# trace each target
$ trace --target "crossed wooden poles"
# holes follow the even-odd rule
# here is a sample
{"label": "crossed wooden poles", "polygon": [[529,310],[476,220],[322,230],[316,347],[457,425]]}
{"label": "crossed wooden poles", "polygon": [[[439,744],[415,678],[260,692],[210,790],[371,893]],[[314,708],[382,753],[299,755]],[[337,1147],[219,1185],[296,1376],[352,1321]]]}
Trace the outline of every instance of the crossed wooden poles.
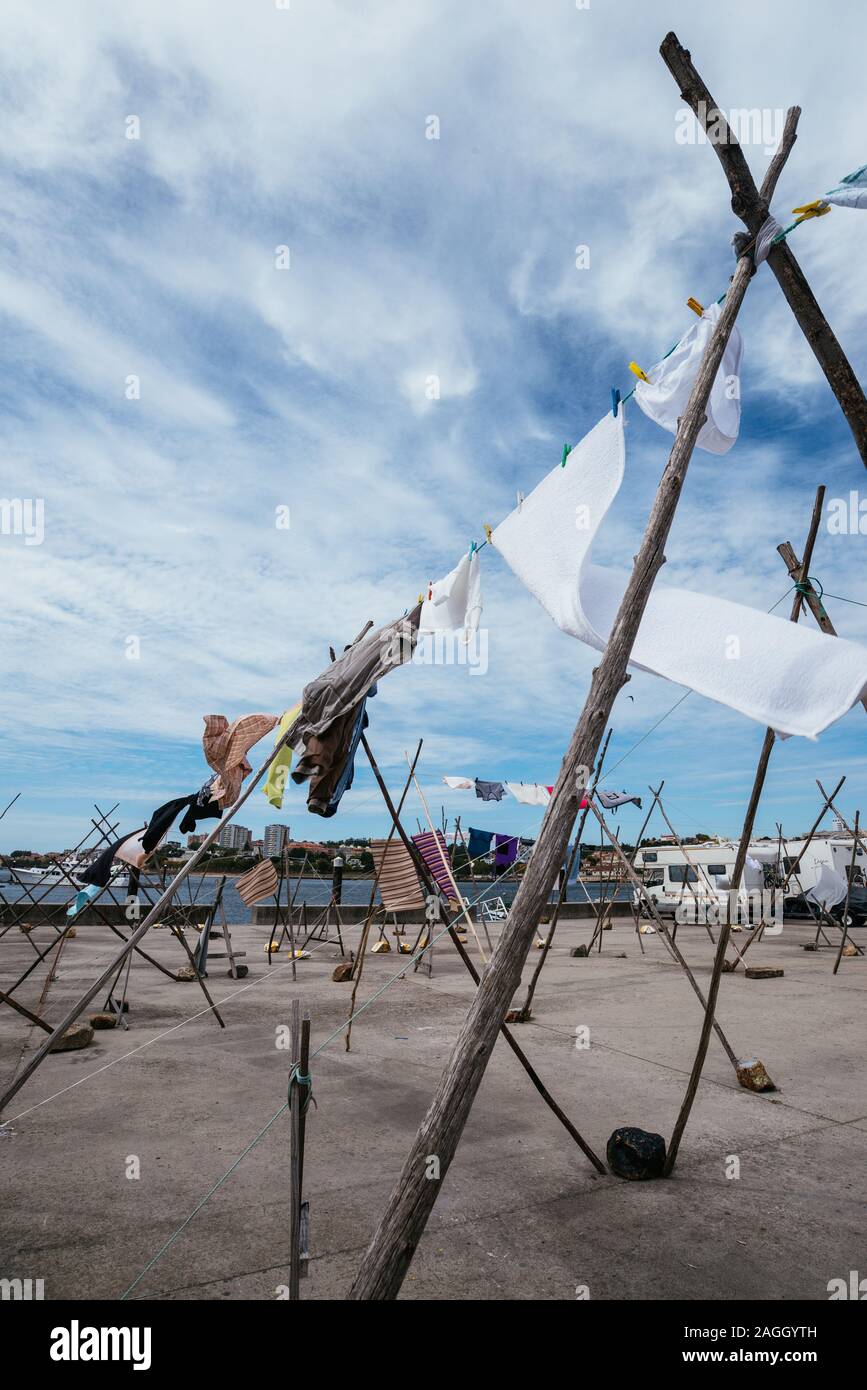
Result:
{"label": "crossed wooden poles", "polygon": [[[651,589],[664,559],[664,549],[712,387],[737,315],[756,266],[741,243],[736,268],[678,428],[623,598],[544,816],[535,851],[517,893],[506,927],[477,991],[445,1069],[351,1289],[350,1299],[385,1300],[396,1297],[455,1153],[503,1019],[519,982],[536,927],[563,859],[579,799],[585,790],[585,770],[594,764],[616,695],[628,678],[627,665]],[[689,57],[673,33],[664,39],[660,52],[706,130],[713,120],[716,148],[732,188],[734,209],[754,239],[766,217],[776,185],[795,140],[799,108],[789,110],[780,147],[758,192],[741,149]],[[769,263],[848,420],[864,463],[867,467],[867,401],[788,246],[782,242],[770,252]],[[666,1172],[671,1171],[698,1084],[711,1031],[731,924],[725,923],[720,932],[698,1048],[686,1094],[668,1150]],[[732,885],[740,886],[748,839],[739,846]],[[426,1159],[433,1153],[439,1158],[439,1180],[426,1178]]]}

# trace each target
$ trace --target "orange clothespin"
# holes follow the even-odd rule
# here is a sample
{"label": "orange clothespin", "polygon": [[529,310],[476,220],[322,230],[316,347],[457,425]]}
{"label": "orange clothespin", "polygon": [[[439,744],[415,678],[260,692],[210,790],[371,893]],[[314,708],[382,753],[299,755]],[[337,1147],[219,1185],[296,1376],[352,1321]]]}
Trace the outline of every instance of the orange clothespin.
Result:
{"label": "orange clothespin", "polygon": [[704,313],[704,308],[695,298],[691,297],[686,301],[688,307],[689,307],[700,317],[702,317]]}

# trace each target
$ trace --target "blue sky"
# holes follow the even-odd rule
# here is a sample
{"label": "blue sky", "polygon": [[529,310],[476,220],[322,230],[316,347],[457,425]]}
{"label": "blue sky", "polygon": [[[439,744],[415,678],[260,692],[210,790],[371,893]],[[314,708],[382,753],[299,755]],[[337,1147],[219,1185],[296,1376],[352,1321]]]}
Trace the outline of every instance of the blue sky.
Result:
{"label": "blue sky", "polygon": [[[857,4],[836,3],[832,23],[808,4],[711,6],[551,1],[481,3],[295,0],[290,5],[145,1],[120,5],[9,4],[4,8],[1,281],[2,496],[44,498],[45,540],[36,547],[2,535],[4,712],[0,801],[23,794],[0,828],[0,847],[62,848],[81,838],[95,800],[134,827],[160,802],[200,785],[202,714],[284,709],[365,621],[389,622],[510,508],[608,408],[611,387],[630,388],[629,360],[651,365],[689,326],[686,298],[716,299],[732,271],[728,190],[712,148],[676,142],[680,97],[656,50],[667,29],[676,29],[723,107],[803,108],[798,141],[774,201],[780,218],[867,159],[862,62],[867,16]],[[789,587],[775,544],[802,546],[817,483],[833,498],[867,486],[849,431],[767,267],[753,281],[739,320],[745,342],[742,437],[726,457],[696,453],[667,550],[664,581],[769,609]],[[488,670],[416,665],[388,676],[371,708],[371,742],[392,787],[401,782],[405,752],[425,738],[420,778],[432,808],[492,830],[534,833],[542,811],[445,791],[442,773],[554,782],[597,655],[559,631],[490,547],[482,555]],[[628,752],[684,692],[637,672],[613,710],[612,785],[640,793],[664,776],[669,813],[680,832],[738,832],[764,730],[693,694],[637,750]],[[865,806],[864,710],[858,706],[814,743],[795,738],[775,749],[757,829],[805,829],[817,808],[816,780],[848,776],[841,807]],[[860,377],[867,367],[865,214],[841,209],[798,230],[791,244]],[[599,561],[624,566],[635,553],[671,440],[633,407],[628,416],[628,475],[599,541]],[[335,820],[307,816],[303,788],[289,792],[282,817],[298,838],[378,834],[386,821],[363,761]],[[829,592],[867,603],[863,537],[821,529],[812,569]],[[827,601],[840,634],[867,643],[867,608]],[[238,818],[256,831],[276,817],[257,792]],[[758,182],[769,153],[746,147]],[[590,246],[590,269],[575,269],[575,245]],[[275,527],[275,508],[289,505],[291,528]],[[440,400],[425,398],[428,375],[440,377]],[[627,809],[621,833],[635,833],[641,816]],[[286,245],[290,269],[275,269],[275,248]],[[129,115],[140,118],[140,139],[125,138]],[[140,400],[125,397],[129,376],[140,378]],[[425,138],[430,115],[440,119],[440,139]]]}

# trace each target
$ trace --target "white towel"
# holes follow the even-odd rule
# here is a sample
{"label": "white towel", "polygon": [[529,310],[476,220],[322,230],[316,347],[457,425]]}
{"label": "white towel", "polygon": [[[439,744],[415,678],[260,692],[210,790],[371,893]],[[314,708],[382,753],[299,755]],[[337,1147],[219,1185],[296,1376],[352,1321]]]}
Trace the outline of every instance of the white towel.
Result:
{"label": "white towel", "polygon": [[466,777],[452,776],[443,776],[442,780],[449,788],[457,790],[474,790],[475,785],[474,780]]}
{"label": "white towel", "polygon": [[[635,399],[644,414],[672,433],[676,433],[678,419],[683,415],[708,343],[721,312],[720,306],[714,303],[689,329],[672,353],[649,372],[649,383],[640,381],[635,389]],[[732,330],[706,408],[707,419],[698,434],[697,446],[716,455],[726,453],[737,438],[740,421],[740,374],[744,343],[736,325]]]}
{"label": "white towel", "polygon": [[430,590],[431,597],[423,602],[418,632],[461,630],[467,643],[479,626],[482,609],[480,569],[478,554],[474,551],[472,555],[464,555],[456,567],[444,578],[433,583]]}
{"label": "white towel", "polygon": [[[783,733],[814,737],[844,714],[867,689],[867,648],[718,597],[656,585],[651,593],[633,650],[631,664],[686,686]],[[565,467],[557,465],[493,533],[492,542],[562,630],[603,651],[629,575],[587,563],[593,541],[620,486],[625,462],[622,407],[616,418],[609,412],[569,454]]]}
{"label": "white towel", "polygon": [[547,805],[550,799],[550,794],[546,786],[539,784],[530,784],[508,782],[504,783],[508,791],[522,804],[533,805]]}

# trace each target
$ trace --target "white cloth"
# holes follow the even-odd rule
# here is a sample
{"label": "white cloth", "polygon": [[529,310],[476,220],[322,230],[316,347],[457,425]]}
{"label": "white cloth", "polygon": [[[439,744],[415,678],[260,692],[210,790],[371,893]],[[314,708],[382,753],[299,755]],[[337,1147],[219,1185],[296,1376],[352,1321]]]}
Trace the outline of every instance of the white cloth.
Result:
{"label": "white cloth", "polygon": [[[656,584],[650,595],[631,656],[631,664],[686,686],[783,733],[814,737],[844,714],[867,689],[867,648],[721,598]],[[621,485],[624,468],[623,408],[615,417],[609,412],[571,452],[564,468],[558,464],[492,534],[492,542],[560,628],[598,650],[604,650],[629,574],[588,563],[593,542]],[[737,638],[738,657],[730,656],[733,638]]]}
{"label": "white cloth", "polygon": [[[116,850],[115,859],[123,861],[135,868],[142,868],[153,851],[147,852],[143,849],[142,840],[146,830],[143,830],[127,838]],[[165,835],[162,836],[160,844],[165,840]]]}
{"label": "white cloth", "polygon": [[867,208],[867,163],[843,178],[838,186],[824,195],[823,201],[843,206],[858,208]]}
{"label": "white cloth", "polygon": [[[683,415],[705,351],[721,312],[720,305],[714,304],[691,326],[672,353],[649,372],[649,384],[640,380],[635,390],[635,399],[644,414],[672,433],[676,433],[678,419]],[[697,446],[716,455],[726,453],[737,438],[740,421],[740,379],[743,345],[741,334],[735,325],[732,330],[706,408],[707,419],[698,434]]]}
{"label": "white cloth", "polygon": [[474,790],[475,785],[474,780],[466,777],[452,776],[444,776],[442,779],[445,784],[452,789],[457,790]]}
{"label": "white cloth", "polygon": [[547,805],[550,800],[550,794],[546,786],[539,784],[532,784],[504,782],[506,788],[521,804],[534,805]]}
{"label": "white cloth", "polygon": [[827,909],[844,901],[847,891],[846,879],[834,868],[827,864],[821,864],[818,882],[804,896]]}
{"label": "white cloth", "polygon": [[478,553],[474,551],[472,556],[464,555],[456,567],[444,578],[433,583],[430,590],[431,597],[423,602],[419,626],[419,633],[462,629],[466,643],[478,628],[482,609],[480,569]]}
{"label": "white cloth", "polygon": [[764,888],[764,875],[761,863],[747,854],[745,861],[742,879],[742,887],[750,891]]}

